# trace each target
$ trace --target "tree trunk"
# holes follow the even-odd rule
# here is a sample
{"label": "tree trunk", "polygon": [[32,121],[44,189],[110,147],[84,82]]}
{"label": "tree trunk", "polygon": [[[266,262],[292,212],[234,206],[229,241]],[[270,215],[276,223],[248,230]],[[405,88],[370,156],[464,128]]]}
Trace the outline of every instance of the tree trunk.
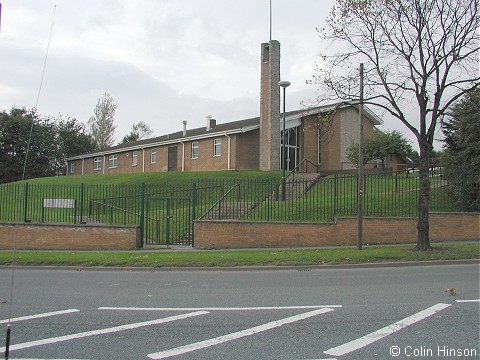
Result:
{"label": "tree trunk", "polygon": [[420,191],[418,202],[418,222],[417,226],[418,234],[417,244],[416,248],[423,251],[431,249],[429,234],[429,199],[430,191],[429,168],[431,150],[431,146],[427,141],[422,141],[420,145],[419,173]]}

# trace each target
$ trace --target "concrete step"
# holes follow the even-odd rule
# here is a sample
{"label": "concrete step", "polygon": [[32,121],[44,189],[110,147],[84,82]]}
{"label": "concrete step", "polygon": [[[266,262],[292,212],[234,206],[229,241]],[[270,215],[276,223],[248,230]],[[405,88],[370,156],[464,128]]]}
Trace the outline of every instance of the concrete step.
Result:
{"label": "concrete step", "polygon": [[[289,200],[296,199],[301,197],[317,182],[321,175],[317,173],[293,173],[286,179],[285,188],[285,200]],[[278,188],[269,198],[269,200],[274,201],[278,201],[282,200],[282,188],[280,183]]]}
{"label": "concrete step", "polygon": [[206,214],[201,219],[240,219],[251,211],[257,204],[253,202],[222,202],[218,204]]}

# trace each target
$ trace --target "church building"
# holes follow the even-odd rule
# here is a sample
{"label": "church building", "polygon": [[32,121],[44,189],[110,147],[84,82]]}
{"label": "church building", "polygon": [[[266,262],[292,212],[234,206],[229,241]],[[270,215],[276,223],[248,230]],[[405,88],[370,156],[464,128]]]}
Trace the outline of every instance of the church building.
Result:
{"label": "church building", "polygon": [[[91,153],[67,158],[67,175],[130,173],[144,172],[227,170],[283,170],[293,170],[301,163],[310,165],[300,170],[312,172],[334,171],[352,169],[352,164],[346,159],[346,149],[354,142],[359,143],[359,110],[357,105],[342,103],[292,111],[282,114],[280,110],[280,45],[278,41],[272,40],[261,45],[261,83],[260,116],[253,118],[224,123],[217,122],[212,116],[207,115],[205,127],[189,129],[185,120],[182,131],[111,147]],[[365,137],[374,132],[374,127],[382,124],[382,120],[364,105],[363,116]]]}

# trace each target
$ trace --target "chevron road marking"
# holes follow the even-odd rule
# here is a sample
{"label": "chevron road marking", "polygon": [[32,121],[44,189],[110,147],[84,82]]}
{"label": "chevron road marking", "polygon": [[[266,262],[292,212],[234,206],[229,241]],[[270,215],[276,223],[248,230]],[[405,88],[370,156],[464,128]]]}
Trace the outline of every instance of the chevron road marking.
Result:
{"label": "chevron road marking", "polygon": [[341,356],[362,348],[398,331],[431,316],[444,309],[451,306],[451,304],[440,303],[435,305],[417,313],[376,331],[357,339],[336,347],[330,349],[324,352],[326,355]]}
{"label": "chevron road marking", "polygon": [[341,308],[343,305],[311,305],[303,306],[287,306],[253,307],[218,307],[176,308],[156,308],[134,307],[99,307],[98,310],[107,310],[130,311],[242,311],[283,310],[300,310],[309,309],[332,308]]}
{"label": "chevron road marking", "polygon": [[276,328],[277,328],[286,324],[292,323],[335,310],[332,308],[321,308],[319,309],[271,322],[258,326],[207,340],[183,346],[168,350],[146,355],[151,359],[164,359],[170,357],[179,355],[217,345],[230,341],[238,339]]}
{"label": "chevron road marking", "polygon": [[40,318],[51,317],[49,316],[63,315],[65,314],[78,312],[81,310],[75,309],[68,309],[66,310],[59,311],[44,313],[38,314],[20,317],[9,319],[11,320],[0,320],[0,324],[10,323],[28,320]]}
{"label": "chevron road marking", "polygon": [[[34,347],[77,339],[93,336],[106,334],[129,330],[170,322],[202,315],[209,314],[209,312],[203,311],[199,311],[173,316],[165,318],[142,322],[124,325],[108,328],[84,332],[68,335],[44,339],[12,345],[10,347],[10,351]],[[0,353],[5,352],[5,347],[0,348]]]}

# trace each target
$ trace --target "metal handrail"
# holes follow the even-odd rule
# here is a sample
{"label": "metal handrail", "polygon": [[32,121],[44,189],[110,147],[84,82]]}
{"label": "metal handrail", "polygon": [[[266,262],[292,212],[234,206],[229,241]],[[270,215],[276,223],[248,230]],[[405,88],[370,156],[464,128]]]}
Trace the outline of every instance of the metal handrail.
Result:
{"label": "metal handrail", "polygon": [[293,180],[294,178],[294,174],[305,162],[307,165],[305,172],[307,172],[308,168],[308,163],[309,163],[315,167],[317,172],[318,172],[318,167],[319,165],[314,163],[308,159],[306,158],[304,158],[294,169],[290,171],[286,177],[287,178],[289,178],[293,173]]}
{"label": "metal handrail", "polygon": [[200,217],[199,216],[199,220],[203,219],[204,217],[218,205],[235,189],[238,187],[239,189],[240,187],[240,183],[237,183],[230,189],[216,202]]}

